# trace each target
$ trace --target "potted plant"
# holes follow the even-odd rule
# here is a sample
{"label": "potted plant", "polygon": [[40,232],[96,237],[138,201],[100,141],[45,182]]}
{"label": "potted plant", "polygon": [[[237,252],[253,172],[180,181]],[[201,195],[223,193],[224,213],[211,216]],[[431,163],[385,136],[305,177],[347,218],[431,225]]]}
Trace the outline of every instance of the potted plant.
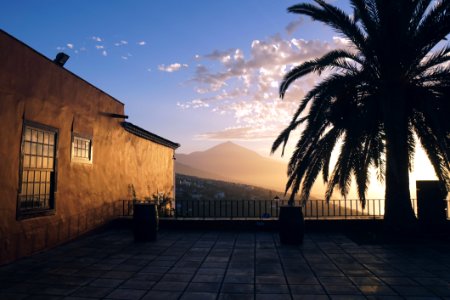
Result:
{"label": "potted plant", "polygon": [[165,217],[171,217],[172,215],[172,198],[164,193],[156,193],[158,194],[153,194],[153,199],[154,203],[156,203],[158,210],[159,215]]}
{"label": "potted plant", "polygon": [[280,206],[279,218],[278,222],[280,242],[284,244],[290,244],[295,245],[302,244],[304,235],[304,219],[302,211],[302,206],[295,206],[295,202],[293,197],[291,197],[286,205]]}

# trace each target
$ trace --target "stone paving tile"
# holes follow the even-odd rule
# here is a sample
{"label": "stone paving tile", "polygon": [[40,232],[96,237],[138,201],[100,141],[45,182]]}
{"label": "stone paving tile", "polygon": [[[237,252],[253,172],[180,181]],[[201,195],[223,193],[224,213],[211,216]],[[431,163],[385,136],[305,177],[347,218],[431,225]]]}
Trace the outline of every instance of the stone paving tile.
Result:
{"label": "stone paving tile", "polygon": [[254,299],[436,299],[450,299],[450,244],[443,242],[407,244],[358,245],[343,234],[308,233],[302,246],[280,245],[277,232],[263,231],[179,231],[173,230],[161,231],[156,242],[148,243],[134,243],[131,231],[118,229],[99,232],[45,252],[0,267],[0,299],[66,299],[70,300],[95,299]]}
{"label": "stone paving tile", "polygon": [[161,279],[164,275],[163,274],[155,273],[138,273],[140,272],[136,273],[129,279],[141,280],[146,281],[157,281]]}
{"label": "stone paving tile", "polygon": [[253,293],[243,294],[233,294],[221,293],[219,296],[219,300],[252,300],[254,299],[254,295]]}
{"label": "stone paving tile", "polygon": [[295,300],[327,300],[330,298],[326,295],[295,295],[294,293],[293,298]]}
{"label": "stone paving tile", "polygon": [[342,294],[344,295],[330,295],[330,299],[335,300],[365,300],[366,298],[365,296],[359,295],[347,294],[349,295]]}
{"label": "stone paving tile", "polygon": [[222,285],[221,292],[224,293],[244,293],[242,294],[253,293],[254,291],[254,284],[236,283],[225,283]]}
{"label": "stone paving tile", "polygon": [[216,293],[200,292],[185,292],[180,299],[181,300],[215,300],[217,296],[217,294]]}
{"label": "stone paving tile", "polygon": [[177,273],[166,273],[162,278],[163,281],[183,282],[190,282],[193,276],[193,274],[191,273],[183,274],[182,272],[181,274]]}
{"label": "stone paving tile", "polygon": [[256,283],[265,284],[286,284],[286,280],[284,276],[282,275],[261,275],[263,276],[258,275],[255,277],[255,281]]}
{"label": "stone paving tile", "polygon": [[290,285],[290,289],[292,293],[292,294],[299,295],[322,295],[326,294],[325,290],[324,289],[321,285]]}
{"label": "stone paving tile", "polygon": [[80,297],[71,296],[63,298],[65,300],[92,300],[93,298]]}
{"label": "stone paving tile", "polygon": [[122,279],[118,279],[102,278],[98,278],[90,283],[89,286],[100,287],[116,287],[123,283],[125,281]]}
{"label": "stone paving tile", "polygon": [[361,285],[363,286],[358,286],[358,287],[364,295],[371,296],[394,296],[398,295],[395,291],[390,288],[391,287],[380,285]]}
{"label": "stone paving tile", "polygon": [[40,295],[32,295],[28,297],[25,299],[30,300],[60,300],[65,298],[61,296]]}
{"label": "stone paving tile", "polygon": [[143,300],[177,300],[180,296],[183,293],[179,292],[157,291],[155,291],[153,290],[146,293],[142,299]]}
{"label": "stone paving tile", "polygon": [[119,288],[114,290],[108,295],[104,298],[107,299],[111,299],[130,300],[137,300],[141,298],[146,292],[145,290],[131,289],[123,289]]}
{"label": "stone paving tile", "polygon": [[290,300],[291,298],[292,297],[288,294],[256,294],[255,297],[256,300]]}
{"label": "stone paving tile", "polygon": [[253,275],[239,274],[231,274],[227,273],[224,279],[224,282],[229,283],[253,283],[255,279],[254,279]]}
{"label": "stone paving tile", "polygon": [[220,283],[199,283],[193,282],[189,284],[186,291],[189,292],[203,292],[214,293],[218,293],[220,288]]}
{"label": "stone paving tile", "polygon": [[435,294],[426,288],[425,287],[417,286],[409,286],[391,285],[392,290],[393,289],[399,294],[403,296],[423,296],[421,297],[435,296]]}
{"label": "stone paving tile", "polygon": [[352,282],[358,286],[371,285],[382,285],[384,284],[381,279],[378,278],[374,276],[369,276],[371,277],[349,277],[349,278]]}
{"label": "stone paving tile", "polygon": [[256,293],[263,294],[263,293],[276,294],[288,294],[289,292],[289,290],[288,285],[282,284],[257,284],[256,283],[255,288]]}
{"label": "stone paving tile", "polygon": [[[101,275],[101,278],[117,279],[121,279],[123,280],[128,279],[134,275],[134,273],[133,272],[129,272],[112,270]],[[120,270],[119,268],[118,270]]]}
{"label": "stone paving tile", "polygon": [[51,295],[58,296],[67,296],[75,291],[79,287],[73,286],[44,286],[39,289],[39,290],[34,293],[36,294]]}
{"label": "stone paving tile", "polygon": [[196,274],[192,280],[194,282],[202,282],[206,283],[213,282],[221,282],[223,279],[224,275],[219,275],[215,274],[215,275],[208,274],[204,275],[200,274]]}
{"label": "stone paving tile", "polygon": [[129,289],[135,289],[148,290],[152,288],[152,286],[157,282],[155,281],[149,281],[133,279],[133,278],[128,280],[120,286],[120,288]]}
{"label": "stone paving tile", "polygon": [[348,285],[325,285],[324,287],[328,294],[331,295],[357,295],[361,294],[359,290],[354,286]]}
{"label": "stone paving tile", "polygon": [[159,281],[159,282],[155,284],[152,288],[152,290],[167,291],[182,291],[187,287],[188,283],[189,282],[181,282],[163,281]]}
{"label": "stone paving tile", "polygon": [[4,292],[0,292],[0,299],[20,300],[24,299],[29,296],[29,294],[23,293],[14,293]]}
{"label": "stone paving tile", "polygon": [[[395,296],[367,296],[367,299],[374,300],[402,300],[407,299],[407,297]],[[420,299],[422,300],[433,300],[435,299],[430,299],[426,298],[428,299]],[[420,300],[419,299],[415,299],[418,300]]]}
{"label": "stone paving tile", "polygon": [[81,287],[73,293],[70,295],[73,296],[90,297],[94,297],[101,298],[107,295],[113,290],[112,288],[98,287],[93,287],[87,286],[89,287]]}
{"label": "stone paving tile", "polygon": [[197,270],[197,274],[200,275],[224,275],[226,270],[227,269],[219,268],[200,268]]}
{"label": "stone paving tile", "polygon": [[288,283],[292,285],[301,284],[319,284],[319,282],[317,278],[311,273],[307,275],[303,274],[295,275],[286,275],[287,281]]}

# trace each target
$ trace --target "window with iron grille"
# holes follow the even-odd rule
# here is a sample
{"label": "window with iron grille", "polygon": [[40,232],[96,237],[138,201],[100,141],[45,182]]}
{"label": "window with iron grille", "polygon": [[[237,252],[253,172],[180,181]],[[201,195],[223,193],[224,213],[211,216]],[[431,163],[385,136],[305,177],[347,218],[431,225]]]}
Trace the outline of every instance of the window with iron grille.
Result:
{"label": "window with iron grille", "polygon": [[83,137],[76,134],[73,135],[72,144],[72,161],[78,162],[91,163],[92,163],[92,139],[87,137]]}
{"label": "window with iron grille", "polygon": [[41,126],[37,124],[30,125],[24,124],[21,149],[21,174],[18,201],[18,216],[32,215],[39,213],[52,211],[54,207],[55,173],[56,157],[56,130],[45,126]]}

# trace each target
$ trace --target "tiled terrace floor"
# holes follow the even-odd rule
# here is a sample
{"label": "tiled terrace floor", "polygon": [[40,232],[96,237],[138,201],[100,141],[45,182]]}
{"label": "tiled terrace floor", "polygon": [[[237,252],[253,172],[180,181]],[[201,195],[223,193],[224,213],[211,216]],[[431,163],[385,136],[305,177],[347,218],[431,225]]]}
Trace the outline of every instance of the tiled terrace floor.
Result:
{"label": "tiled terrace floor", "polygon": [[123,229],[115,230],[109,229],[77,240],[49,251],[0,267],[0,299],[186,299],[381,299],[450,299],[450,245],[444,243],[396,245],[358,245],[344,235],[312,233],[307,235],[302,246],[280,246],[276,232],[194,231],[161,231],[157,243],[134,243],[131,232]]}

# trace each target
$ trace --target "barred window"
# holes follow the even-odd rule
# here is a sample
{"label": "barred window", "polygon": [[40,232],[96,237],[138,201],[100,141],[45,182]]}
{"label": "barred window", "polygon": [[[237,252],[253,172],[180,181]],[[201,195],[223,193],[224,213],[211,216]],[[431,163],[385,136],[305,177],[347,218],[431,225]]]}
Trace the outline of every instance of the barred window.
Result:
{"label": "barred window", "polygon": [[54,207],[55,168],[56,138],[56,131],[43,126],[43,127],[24,125],[22,140],[21,155],[21,175],[18,202],[19,215],[33,214],[37,212],[52,210]]}
{"label": "barred window", "polygon": [[72,161],[79,162],[91,163],[92,161],[92,139],[84,137],[75,134],[73,135],[72,146]]}

